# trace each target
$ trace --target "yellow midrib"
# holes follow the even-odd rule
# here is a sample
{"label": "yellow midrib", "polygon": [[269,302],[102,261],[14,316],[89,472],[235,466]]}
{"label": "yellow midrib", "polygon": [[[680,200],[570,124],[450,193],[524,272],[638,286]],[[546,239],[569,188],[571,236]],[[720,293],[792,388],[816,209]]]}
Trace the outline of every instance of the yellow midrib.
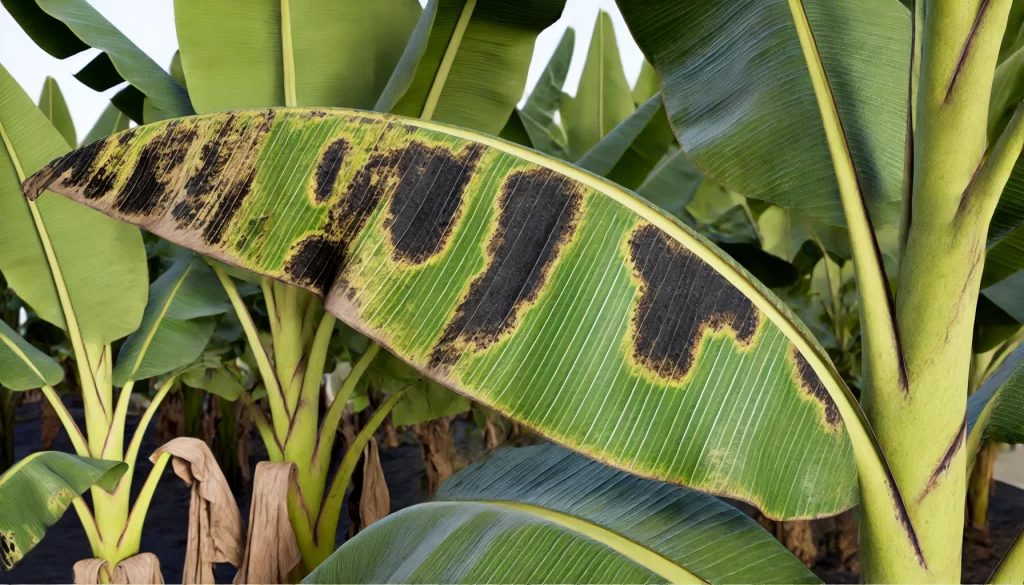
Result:
{"label": "yellow midrib", "polygon": [[464,502],[527,514],[568,529],[585,536],[608,547],[637,564],[662,577],[670,583],[705,584],[705,581],[664,556],[616,532],[578,517],[535,505],[509,501],[468,500]]}
{"label": "yellow midrib", "polygon": [[[39,239],[44,250],[61,307],[68,335],[74,350],[83,388],[87,390],[92,389],[96,394],[104,415],[109,423],[108,407],[104,402],[95,381],[94,374],[94,366],[89,361],[84,342],[61,268],[42,218],[35,201],[28,199],[27,204],[30,210]],[[26,178],[22,165],[2,122],[0,122],[0,136],[11,159],[20,185]]]}
{"label": "yellow midrib", "polygon": [[295,72],[295,64],[292,35],[292,29],[290,13],[290,0],[281,0],[280,4],[281,18],[281,32],[282,50],[284,95],[286,107],[297,107],[297,96]]}
{"label": "yellow midrib", "polygon": [[139,353],[129,375],[129,379],[136,374],[155,336],[169,309],[176,297],[178,291],[191,271],[193,264],[190,263],[185,269],[170,292],[150,330],[148,331]]}
{"label": "yellow midrib", "polygon": [[455,58],[459,50],[463,38],[474,11],[477,0],[467,0],[449,42],[424,104],[420,118],[427,121],[432,120]]}

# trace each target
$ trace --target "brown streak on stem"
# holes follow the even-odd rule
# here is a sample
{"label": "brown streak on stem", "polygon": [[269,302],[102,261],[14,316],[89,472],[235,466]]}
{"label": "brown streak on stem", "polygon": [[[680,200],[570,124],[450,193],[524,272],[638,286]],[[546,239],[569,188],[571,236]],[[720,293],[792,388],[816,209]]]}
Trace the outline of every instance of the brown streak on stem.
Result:
{"label": "brown streak on stem", "polygon": [[962,49],[957,63],[952,75],[946,91],[943,103],[948,103],[951,98],[953,91],[960,74],[964,67],[974,40],[978,35],[981,23],[990,5],[990,0],[982,0],[974,22]]}
{"label": "brown streak on stem", "polygon": [[947,470],[953,459],[965,442],[967,418],[965,413],[965,416],[953,439],[939,463],[933,471],[925,488],[916,500],[919,504],[938,484],[939,478]]}

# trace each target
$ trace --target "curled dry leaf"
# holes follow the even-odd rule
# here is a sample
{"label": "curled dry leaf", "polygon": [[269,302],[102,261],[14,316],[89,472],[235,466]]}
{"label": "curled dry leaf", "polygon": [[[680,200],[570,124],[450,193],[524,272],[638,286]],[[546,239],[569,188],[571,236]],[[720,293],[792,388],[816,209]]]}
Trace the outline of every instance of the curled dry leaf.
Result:
{"label": "curled dry leaf", "polygon": [[247,542],[242,563],[233,583],[287,583],[290,571],[302,560],[289,518],[287,505],[289,486],[296,481],[296,467],[293,463],[263,461],[257,464],[255,473]]}
{"label": "curled dry leaf", "polygon": [[78,561],[73,568],[75,585],[97,585],[104,582],[122,585],[151,584],[163,584],[164,580],[160,568],[159,560],[153,553],[141,553],[120,561],[110,575],[107,561],[97,558],[91,558]]}
{"label": "curled dry leaf", "polygon": [[432,495],[454,473],[454,448],[451,438],[449,417],[443,417],[414,425],[414,429],[422,445],[426,463],[427,485],[427,492]]}
{"label": "curled dry leaf", "polygon": [[171,454],[173,471],[192,488],[189,512],[188,539],[182,580],[184,584],[199,583],[214,584],[213,566],[217,563],[227,562],[237,567],[241,564],[244,550],[241,519],[237,504],[224,476],[207,444],[197,439],[184,437],[175,439],[157,449],[151,457],[154,462],[163,453]]}
{"label": "curled dry leaf", "polygon": [[359,503],[360,531],[364,529],[387,515],[390,511],[390,498],[388,488],[381,464],[376,439],[372,437],[364,449],[363,458],[363,481],[361,495]]}

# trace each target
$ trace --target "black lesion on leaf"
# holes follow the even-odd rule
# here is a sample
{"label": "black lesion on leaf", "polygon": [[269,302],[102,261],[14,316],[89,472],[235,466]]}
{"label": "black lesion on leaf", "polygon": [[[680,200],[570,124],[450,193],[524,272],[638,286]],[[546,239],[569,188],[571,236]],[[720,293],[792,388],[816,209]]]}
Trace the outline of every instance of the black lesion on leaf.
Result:
{"label": "black lesion on leaf", "polygon": [[431,354],[431,365],[435,367],[457,361],[464,345],[482,349],[497,341],[502,334],[516,325],[518,313],[537,298],[561,250],[571,239],[576,230],[584,189],[578,182],[544,168],[513,172],[505,181],[499,201],[500,211],[497,228],[488,248],[489,262],[483,273],[476,277]]}
{"label": "black lesion on leaf", "polygon": [[[27,197],[34,200],[51,182],[58,181],[67,187],[81,189],[86,197],[92,199],[97,198],[108,192],[113,185],[114,174],[103,168],[93,168],[112,141],[108,138],[99,140],[64,155],[51,163],[41,171],[27,180],[23,187]],[[61,180],[62,176],[70,171],[69,176]]]}
{"label": "black lesion on leaf", "polygon": [[653,225],[645,224],[634,231],[629,243],[629,253],[636,277],[641,281],[640,298],[632,318],[632,347],[634,360],[661,377],[677,380],[683,379],[691,369],[705,332],[730,329],[739,345],[749,346],[757,332],[760,322],[760,313],[747,297],[708,264]]}
{"label": "black lesion on leaf", "polygon": [[825,422],[831,428],[836,429],[842,425],[842,418],[838,407],[819,378],[805,358],[799,352],[796,348],[792,347],[791,352],[795,365],[801,388],[824,406]]}
{"label": "black lesion on leaf", "polygon": [[189,150],[198,137],[198,133],[193,125],[174,120],[168,123],[161,134],[150,139],[142,149],[139,157],[124,186],[119,192],[114,205],[116,210],[126,215],[148,215],[158,208],[165,199],[168,183],[172,176],[183,163]]}
{"label": "black lesion on leaf", "polygon": [[465,190],[473,177],[480,158],[487,148],[477,143],[468,144],[457,154],[445,145],[430,146],[414,140],[408,147],[406,156],[400,160],[398,172],[400,179],[390,203],[390,215],[384,225],[389,230],[395,259],[418,263],[424,262],[439,251],[450,235],[459,215]]}
{"label": "black lesion on leaf", "polygon": [[10,569],[14,567],[15,562],[19,557],[17,545],[14,539],[13,533],[5,533],[0,530],[0,561],[6,569]]}
{"label": "black lesion on leaf", "polygon": [[356,237],[379,204],[389,182],[396,174],[399,162],[406,150],[400,149],[381,152],[375,149],[365,164],[355,174],[344,195],[329,208],[322,232],[311,235],[295,243],[284,269],[297,284],[309,287],[325,295],[330,289],[336,277],[346,264],[349,245]]}
{"label": "black lesion on leaf", "polygon": [[257,162],[259,151],[272,128],[275,117],[274,110],[267,110],[250,117],[242,117],[232,114],[223,122],[213,139],[204,144],[199,154],[200,165],[185,183],[183,194],[170,213],[180,229],[201,232],[204,242],[209,245],[216,245],[221,243],[232,220],[241,208],[250,192],[257,173]]}
{"label": "black lesion on leaf", "polygon": [[328,199],[332,191],[342,165],[350,148],[348,141],[343,138],[337,138],[327,147],[317,166],[314,179],[314,194],[317,202],[322,203]]}

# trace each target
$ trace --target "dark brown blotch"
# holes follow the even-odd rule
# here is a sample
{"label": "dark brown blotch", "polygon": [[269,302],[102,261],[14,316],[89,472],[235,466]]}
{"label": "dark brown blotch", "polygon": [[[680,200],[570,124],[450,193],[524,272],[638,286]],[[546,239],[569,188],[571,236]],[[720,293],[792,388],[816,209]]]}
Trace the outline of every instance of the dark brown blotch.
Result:
{"label": "dark brown blotch", "polygon": [[480,159],[487,147],[474,143],[467,145],[457,155],[446,145],[429,146],[415,140],[408,147],[398,166],[400,179],[390,203],[390,215],[384,224],[390,234],[395,259],[420,264],[439,252],[450,235],[459,216],[466,189],[473,177]]}
{"label": "dark brown blotch", "polygon": [[167,195],[167,187],[174,174],[183,164],[188,152],[198,137],[195,127],[190,124],[184,124],[179,119],[168,123],[163,131],[158,136],[152,137],[142,149],[139,157],[128,179],[118,195],[114,205],[117,210],[126,215],[148,215],[161,206]]}
{"label": "dark brown blotch", "polygon": [[329,209],[322,233],[310,235],[294,244],[285,267],[287,273],[296,284],[307,286],[326,295],[339,272],[345,268],[349,245],[356,237],[379,204],[388,184],[396,175],[399,162],[405,150],[399,149],[383,152],[375,148],[364,165],[355,173],[344,194]]}
{"label": "dark brown blotch", "polygon": [[314,194],[317,202],[322,203],[328,199],[333,189],[341,167],[350,149],[348,141],[343,138],[338,138],[329,144],[317,166],[314,179]]}
{"label": "dark brown blotch", "polygon": [[842,424],[842,418],[838,407],[811,366],[795,347],[791,347],[791,352],[795,365],[801,388],[813,398],[823,405],[826,424],[832,429],[838,429]]}
{"label": "dark brown blotch", "polygon": [[734,332],[736,341],[742,346],[749,346],[757,332],[760,322],[760,313],[747,297],[709,265],[652,224],[645,224],[634,231],[629,243],[629,253],[635,276],[641,281],[641,295],[632,319],[633,359],[661,377],[677,380],[683,379],[692,367],[705,332],[728,329]]}
{"label": "dark brown blotch", "polygon": [[505,180],[500,198],[496,231],[488,248],[489,261],[483,272],[475,278],[432,353],[430,365],[435,366],[457,362],[463,346],[470,345],[478,350],[486,348],[515,326],[520,312],[537,298],[561,250],[571,239],[576,230],[585,188],[575,181],[545,168],[513,172]]}
{"label": "dark brown blotch", "polygon": [[171,214],[180,229],[200,232],[206,245],[216,245],[221,243],[234,217],[241,208],[250,192],[257,173],[257,163],[259,151],[272,128],[276,113],[272,110],[266,110],[250,116],[231,115],[221,124],[213,138],[204,144],[199,154],[200,165],[185,182],[183,195],[173,208]]}

